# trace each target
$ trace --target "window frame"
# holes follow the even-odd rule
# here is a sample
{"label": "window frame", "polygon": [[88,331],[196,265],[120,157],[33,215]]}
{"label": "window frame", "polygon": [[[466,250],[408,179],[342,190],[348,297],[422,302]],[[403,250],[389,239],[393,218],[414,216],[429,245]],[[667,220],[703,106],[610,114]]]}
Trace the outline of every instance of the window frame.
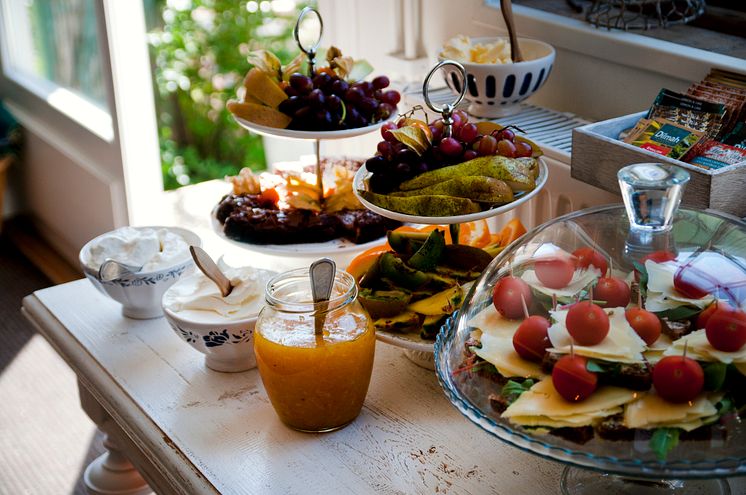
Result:
{"label": "window frame", "polygon": [[[22,126],[41,138],[99,180],[108,185],[114,213],[113,224],[117,226],[151,223],[160,206],[163,189],[154,97],[146,33],[143,1],[95,0],[97,29],[108,112],[88,99],[51,81],[17,70],[10,62],[9,51],[13,45],[6,34],[0,35],[0,91],[5,104]],[[0,26],[5,26],[9,11],[8,0],[0,0]],[[141,44],[132,41],[142,40]]]}

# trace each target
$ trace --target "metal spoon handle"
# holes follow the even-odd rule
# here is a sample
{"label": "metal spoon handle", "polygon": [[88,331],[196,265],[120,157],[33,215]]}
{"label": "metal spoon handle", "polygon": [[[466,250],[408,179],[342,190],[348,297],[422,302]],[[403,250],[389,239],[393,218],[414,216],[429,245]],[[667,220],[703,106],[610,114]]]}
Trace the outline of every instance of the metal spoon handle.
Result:
{"label": "metal spoon handle", "polygon": [[309,272],[311,283],[312,296],[314,303],[318,305],[314,315],[314,329],[317,336],[323,334],[323,328],[326,316],[325,314],[331,294],[335,278],[336,268],[335,262],[327,258],[322,258],[311,264]]}
{"label": "metal spoon handle", "polygon": [[521,62],[524,60],[518,43],[517,36],[512,8],[512,4],[511,0],[501,0],[500,4],[502,13],[508,30],[511,44],[511,58],[513,62]]}
{"label": "metal spoon handle", "polygon": [[227,296],[232,292],[233,287],[229,279],[225,276],[217,265],[207,253],[201,248],[197,246],[190,246],[190,252],[197,266],[204,274],[207,277],[217,285],[223,297]]}
{"label": "metal spoon handle", "polygon": [[110,281],[118,279],[126,275],[137,273],[143,268],[143,265],[136,266],[120,262],[110,258],[108,258],[100,265],[98,274],[101,281]]}

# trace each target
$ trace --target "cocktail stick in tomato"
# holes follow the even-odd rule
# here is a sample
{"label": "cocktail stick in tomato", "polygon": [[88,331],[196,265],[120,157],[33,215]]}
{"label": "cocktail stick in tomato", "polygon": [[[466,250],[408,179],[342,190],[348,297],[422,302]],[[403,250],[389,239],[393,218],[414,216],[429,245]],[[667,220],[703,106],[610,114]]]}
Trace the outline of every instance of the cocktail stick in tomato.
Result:
{"label": "cocktail stick in tomato", "polygon": [[493,302],[495,307],[500,314],[506,318],[513,319],[519,318],[523,315],[522,304],[522,297],[528,305],[533,301],[531,290],[527,283],[511,274],[510,276],[504,277],[497,282],[493,294]]}
{"label": "cocktail stick in tomato", "polygon": [[608,315],[601,307],[593,303],[593,294],[591,290],[590,296],[591,300],[578,302],[572,305],[568,311],[566,318],[566,326],[569,334],[579,345],[590,346],[598,344],[607,336],[610,326]]}
{"label": "cocktail stick in tomato", "polygon": [[576,258],[577,267],[583,269],[587,269],[592,266],[600,271],[602,277],[606,275],[608,268],[608,264],[604,256],[598,251],[590,247],[582,247],[577,249],[572,253]]}
{"label": "cocktail stick in tomato", "polygon": [[642,308],[642,297],[638,291],[638,307],[626,309],[625,316],[630,325],[640,337],[645,341],[646,345],[650,346],[660,337],[662,326],[660,319],[653,313]]}
{"label": "cocktail stick in tomato", "polygon": [[652,374],[653,383],[658,395],[669,402],[678,403],[685,403],[694,400],[702,390],[704,385],[704,373],[698,362],[683,355],[681,356],[668,356],[663,358],[655,364]]}
{"label": "cocktail stick in tomato", "polygon": [[566,400],[572,402],[579,402],[584,400],[590,396],[596,389],[598,379],[596,374],[587,370],[587,362],[586,358],[572,354],[564,356],[557,361],[552,371],[552,383],[559,394]]}
{"label": "cocktail stick in tomato", "polygon": [[550,324],[546,318],[538,315],[529,315],[524,299],[522,299],[524,315],[524,320],[515,332],[512,340],[515,351],[524,359],[536,362],[540,362],[543,360],[546,348],[550,346],[548,335],[548,331]]}
{"label": "cocktail stick in tomato", "polygon": [[575,260],[569,256],[560,253],[555,255],[536,259],[534,263],[535,274],[539,281],[546,287],[554,289],[561,289],[567,286],[572,279],[575,269]]}
{"label": "cocktail stick in tomato", "polygon": [[708,319],[705,326],[707,340],[714,348],[724,352],[738,352],[746,343],[746,313],[739,309],[733,309],[729,307],[720,307]]}
{"label": "cocktail stick in tomato", "polygon": [[625,307],[629,304],[631,297],[631,290],[628,284],[623,280],[617,277],[609,276],[599,278],[595,290],[597,300],[604,301],[601,306],[605,308]]}

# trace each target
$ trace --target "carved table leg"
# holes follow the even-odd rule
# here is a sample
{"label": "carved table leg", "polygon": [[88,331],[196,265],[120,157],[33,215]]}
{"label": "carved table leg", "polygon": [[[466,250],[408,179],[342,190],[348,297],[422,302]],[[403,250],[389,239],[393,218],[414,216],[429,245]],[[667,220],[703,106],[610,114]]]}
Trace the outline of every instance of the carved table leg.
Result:
{"label": "carved table leg", "polygon": [[79,381],[78,384],[81,406],[94,423],[105,433],[104,446],[108,451],[96,459],[85,469],[83,477],[89,495],[145,495],[153,493],[147,483],[121,450],[115,438],[118,427],[105,410]]}

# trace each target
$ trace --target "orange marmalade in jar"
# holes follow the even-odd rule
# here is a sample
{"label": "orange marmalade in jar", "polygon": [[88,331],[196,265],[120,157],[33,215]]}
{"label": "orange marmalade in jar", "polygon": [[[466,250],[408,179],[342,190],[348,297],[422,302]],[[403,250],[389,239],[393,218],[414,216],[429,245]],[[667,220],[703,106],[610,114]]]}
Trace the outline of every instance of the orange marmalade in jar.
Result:
{"label": "orange marmalade in jar", "polygon": [[[259,371],[268,396],[276,412],[285,424],[297,430],[311,432],[325,432],[342,428],[357,417],[362,407],[370,381],[375,351],[375,333],[368,315],[357,300],[357,288],[353,277],[344,271],[337,271],[329,303],[313,303],[308,269],[299,269],[283,273],[270,280],[266,289],[266,305],[261,311],[255,328],[254,347]],[[322,333],[318,336],[315,331],[315,315],[323,319]]]}

